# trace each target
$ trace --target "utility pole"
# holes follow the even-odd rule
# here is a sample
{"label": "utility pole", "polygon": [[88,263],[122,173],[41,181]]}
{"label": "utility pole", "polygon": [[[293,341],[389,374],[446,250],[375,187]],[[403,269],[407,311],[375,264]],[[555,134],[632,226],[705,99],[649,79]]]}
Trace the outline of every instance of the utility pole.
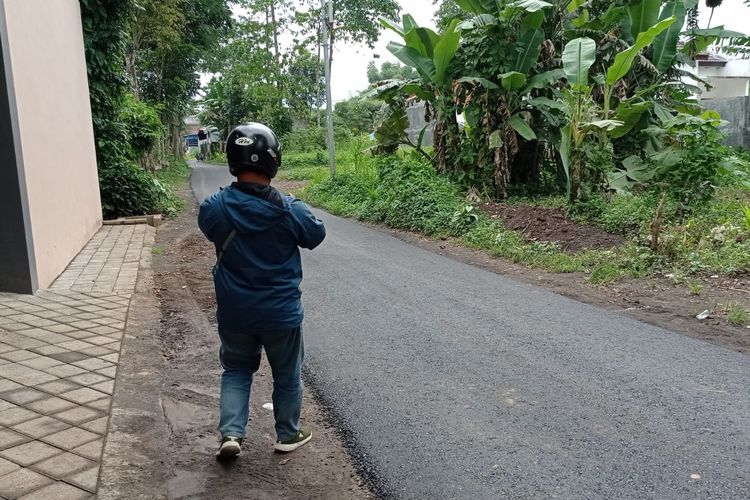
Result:
{"label": "utility pole", "polygon": [[333,4],[332,0],[321,0],[321,13],[322,19],[324,58],[326,85],[326,101],[327,123],[327,139],[329,154],[329,164],[331,177],[335,176],[336,169],[335,162],[335,147],[333,127],[333,118],[332,114],[333,110],[331,84],[331,73],[332,49],[330,41],[330,31],[333,26]]}

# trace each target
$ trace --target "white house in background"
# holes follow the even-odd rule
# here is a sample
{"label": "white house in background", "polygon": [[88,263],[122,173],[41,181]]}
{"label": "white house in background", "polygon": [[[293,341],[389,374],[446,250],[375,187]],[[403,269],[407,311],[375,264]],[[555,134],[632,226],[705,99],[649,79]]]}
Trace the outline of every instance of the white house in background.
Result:
{"label": "white house in background", "polygon": [[704,92],[699,96],[699,100],[705,100],[721,98],[742,97],[750,96],[750,60],[740,59],[727,59],[712,53],[704,53],[697,56],[695,72],[713,87],[709,90]]}
{"label": "white house in background", "polygon": [[[710,84],[711,88],[695,96],[703,108],[717,111],[726,123],[722,130],[726,136],[727,145],[750,148],[750,60],[738,59],[728,59],[713,53],[704,53],[696,56],[696,65],[692,68],[685,68]],[[693,80],[686,78],[687,82],[703,87]]]}

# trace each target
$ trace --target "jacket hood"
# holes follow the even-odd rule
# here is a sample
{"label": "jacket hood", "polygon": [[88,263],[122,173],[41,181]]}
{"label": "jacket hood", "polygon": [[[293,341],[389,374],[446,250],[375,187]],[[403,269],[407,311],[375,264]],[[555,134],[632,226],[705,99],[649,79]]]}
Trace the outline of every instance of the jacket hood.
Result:
{"label": "jacket hood", "polygon": [[284,206],[280,207],[259,197],[247,194],[232,186],[228,186],[221,192],[222,208],[240,233],[250,233],[266,231],[280,222],[291,212],[291,206],[287,197],[282,196]]}

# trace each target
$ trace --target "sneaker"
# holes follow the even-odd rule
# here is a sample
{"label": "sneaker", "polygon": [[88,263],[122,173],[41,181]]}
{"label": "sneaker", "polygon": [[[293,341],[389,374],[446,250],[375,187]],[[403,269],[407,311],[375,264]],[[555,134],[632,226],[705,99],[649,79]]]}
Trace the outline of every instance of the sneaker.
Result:
{"label": "sneaker", "polygon": [[273,448],[277,451],[287,453],[294,451],[310,441],[312,434],[310,429],[306,427],[301,427],[297,434],[294,438],[284,441],[277,441]]}
{"label": "sneaker", "polygon": [[220,446],[217,452],[217,456],[222,457],[236,457],[240,455],[241,451],[241,446],[244,439],[228,436],[222,438]]}

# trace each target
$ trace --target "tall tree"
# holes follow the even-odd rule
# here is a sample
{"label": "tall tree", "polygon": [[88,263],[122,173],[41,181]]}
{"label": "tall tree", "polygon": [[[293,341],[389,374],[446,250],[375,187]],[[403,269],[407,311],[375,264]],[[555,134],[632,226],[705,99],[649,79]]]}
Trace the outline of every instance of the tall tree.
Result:
{"label": "tall tree", "polygon": [[168,129],[165,151],[180,155],[182,148],[181,135],[183,120],[190,110],[193,98],[200,88],[199,75],[207,66],[207,62],[227,34],[232,23],[231,6],[235,0],[140,0],[142,6],[133,25],[134,36],[129,49],[132,59],[130,75],[139,96],[147,102],[160,105],[162,112],[162,120]]}
{"label": "tall tree", "polygon": [[182,38],[182,29],[186,19],[181,8],[184,0],[140,0],[130,27],[130,38],[126,51],[126,59],[127,73],[130,80],[132,91],[140,99],[140,82],[139,59],[145,49],[161,46],[176,46]]}
{"label": "tall tree", "polygon": [[336,42],[364,44],[372,48],[379,37],[381,27],[378,21],[380,17],[391,18],[396,18],[401,10],[397,1],[393,0],[333,0],[333,22],[329,27],[329,41],[332,51]]}
{"label": "tall tree", "polygon": [[405,80],[417,78],[418,74],[414,68],[386,61],[378,68],[374,61],[373,61],[368,64],[367,73],[369,83],[372,84],[382,81],[396,79]]}
{"label": "tall tree", "polygon": [[118,120],[127,88],[125,78],[125,61],[124,54],[127,43],[127,28],[135,12],[136,5],[134,0],[125,0],[114,2],[102,2],[95,0],[80,0],[86,55],[94,132],[96,139],[97,160],[100,170],[116,166],[125,159],[126,138]]}

